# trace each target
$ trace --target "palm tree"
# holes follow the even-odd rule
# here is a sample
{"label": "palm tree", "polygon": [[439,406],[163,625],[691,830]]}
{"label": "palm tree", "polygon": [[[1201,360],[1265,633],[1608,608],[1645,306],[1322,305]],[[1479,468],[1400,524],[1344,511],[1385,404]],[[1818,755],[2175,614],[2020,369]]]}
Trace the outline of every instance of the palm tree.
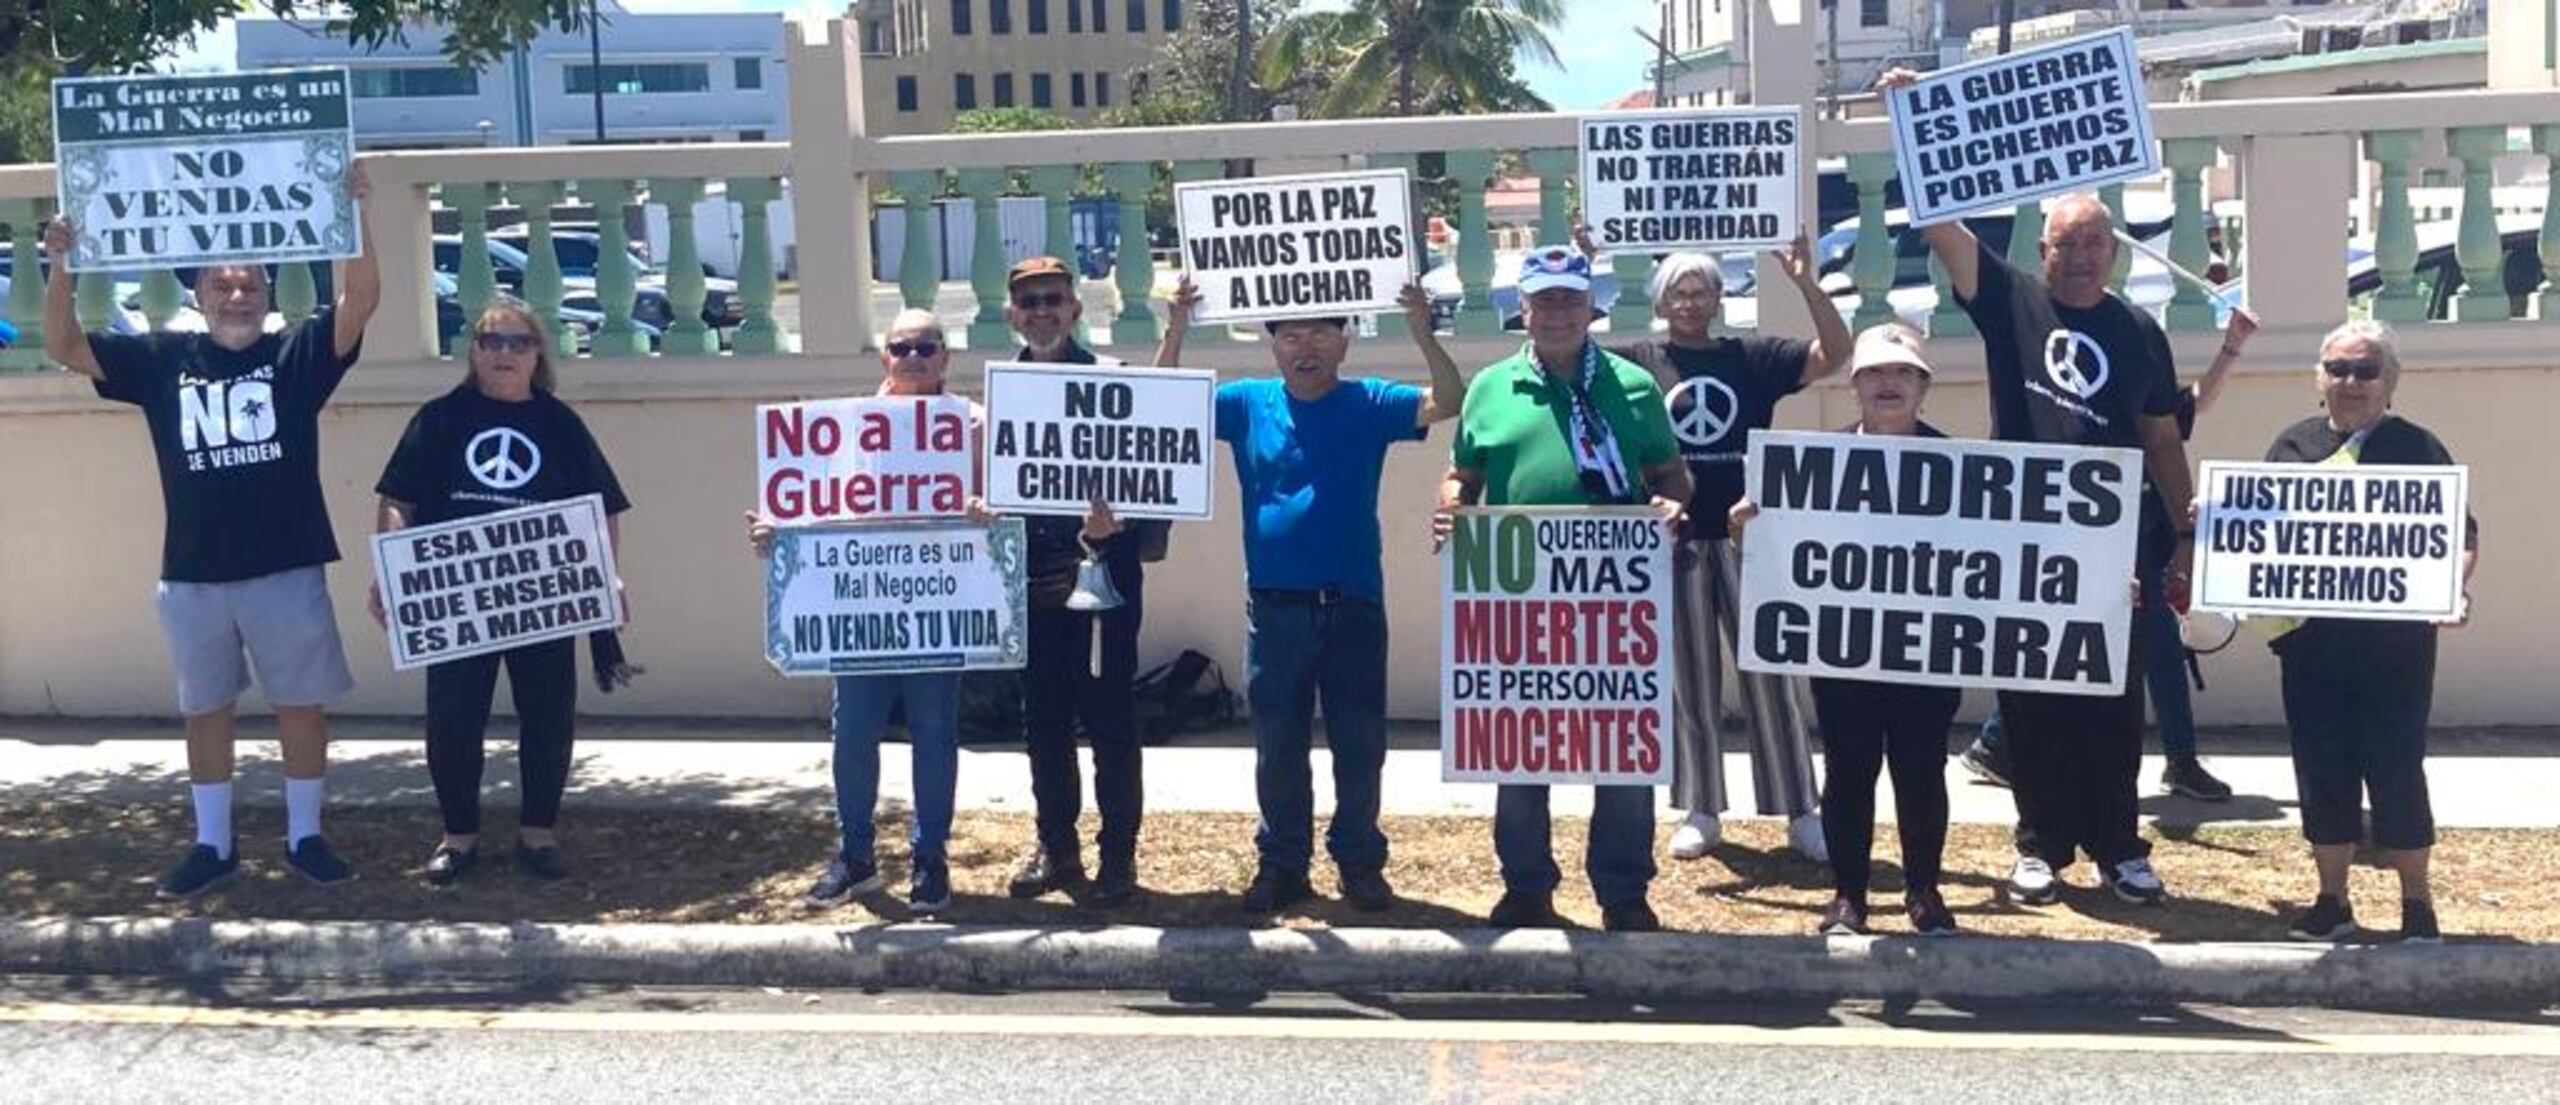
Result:
{"label": "palm tree", "polygon": [[1268,38],[1259,50],[1258,65],[1264,83],[1272,86],[1309,72],[1329,72],[1332,84],[1315,103],[1316,114],[1330,116],[1373,114],[1391,102],[1394,115],[1412,115],[1420,105],[1451,106],[1464,111],[1491,111],[1519,105],[1547,106],[1511,74],[1511,60],[1520,53],[1541,64],[1557,65],[1556,49],[1546,33],[1562,24],[1562,0],[1352,0],[1346,10],[1311,12],[1287,19]]}

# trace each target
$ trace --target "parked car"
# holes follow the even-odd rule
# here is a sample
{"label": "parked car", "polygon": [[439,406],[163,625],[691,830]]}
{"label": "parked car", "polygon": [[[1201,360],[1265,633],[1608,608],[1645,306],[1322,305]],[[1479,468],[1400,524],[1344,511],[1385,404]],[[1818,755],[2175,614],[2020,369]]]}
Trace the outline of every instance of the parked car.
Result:
{"label": "parked car", "polygon": [[[726,331],[744,321],[744,301],[737,299],[735,282],[705,277],[704,322],[722,333],[723,344],[727,341]],[[636,283],[633,317],[660,330],[671,328],[674,316],[663,273],[641,275]],[[525,277],[532,261],[523,249],[493,234],[486,243],[495,280],[512,294],[521,295]],[[433,239],[434,268],[437,272],[459,275],[463,240],[457,235],[436,235]],[[563,300],[582,291],[591,297],[595,294],[591,254],[589,276],[572,275],[563,264]]]}

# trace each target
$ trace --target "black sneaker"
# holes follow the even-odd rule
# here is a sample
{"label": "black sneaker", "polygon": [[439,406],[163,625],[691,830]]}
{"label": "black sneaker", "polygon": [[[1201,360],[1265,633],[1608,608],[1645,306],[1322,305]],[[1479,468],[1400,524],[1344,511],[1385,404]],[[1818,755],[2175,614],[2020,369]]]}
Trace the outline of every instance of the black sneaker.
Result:
{"label": "black sneaker", "polygon": [[435,850],[425,868],[425,879],[432,885],[440,886],[451,885],[472,869],[477,863],[477,847],[467,850],[459,850],[440,844]]}
{"label": "black sneaker", "polygon": [[2350,904],[2339,898],[2324,894],[2318,896],[2312,906],[2296,917],[2288,927],[2288,936],[2294,940],[2320,942],[2340,940],[2355,933],[2357,927]]}
{"label": "black sneaker", "polygon": [[1242,897],[1241,906],[1245,912],[1269,915],[1313,896],[1313,888],[1303,872],[1283,872],[1276,869],[1264,868],[1259,870]]}
{"label": "black sneaker", "polygon": [[355,879],[355,872],[351,865],[338,856],[322,836],[314,835],[304,838],[290,848],[287,854],[287,866],[316,885],[328,886],[344,883]]}
{"label": "black sneaker", "polygon": [[2231,787],[2208,772],[2197,758],[2191,757],[2173,757],[2166,762],[2161,778],[2161,784],[2170,794],[2207,802],[2221,802],[2230,800],[2234,793]]}
{"label": "black sneaker", "polygon": [[1390,909],[1394,903],[1394,892],[1381,872],[1373,870],[1342,871],[1340,880],[1343,899],[1356,910],[1365,913],[1379,913]]}
{"label": "black sneaker", "polygon": [[1662,928],[1659,919],[1648,903],[1642,900],[1603,908],[1603,927],[1606,931],[1619,932],[1658,932]]}
{"label": "black sneaker", "polygon": [[2442,944],[2442,936],[2430,900],[2403,900],[2401,927],[2398,940],[2403,944],[2434,945]]}
{"label": "black sneaker", "polygon": [[222,858],[211,845],[195,844],[164,877],[158,888],[158,896],[165,899],[191,899],[202,895],[235,876],[240,868],[236,840],[229,858]]}
{"label": "black sneaker", "polygon": [[2001,787],[2011,787],[2010,768],[2005,755],[1977,739],[1960,754],[1959,763],[1969,772],[1982,781]]}
{"label": "black sneaker", "polygon": [[1863,904],[1843,896],[1835,896],[1825,910],[1817,930],[1819,934],[1829,936],[1843,936],[1864,935],[1868,934],[1867,911]]}
{"label": "black sneaker", "polygon": [[946,860],[917,858],[914,864],[909,895],[909,913],[918,918],[936,916],[949,907],[951,900],[950,880]]}
{"label": "black sneaker", "polygon": [[867,859],[855,864],[839,853],[819,879],[804,896],[804,905],[815,908],[838,906],[855,896],[877,892],[884,885],[875,863]]}
{"label": "black sneaker", "polygon": [[1044,849],[1035,849],[1020,866],[1008,884],[1008,896],[1017,899],[1032,899],[1054,891],[1067,891],[1081,888],[1087,880],[1080,859],[1072,855],[1053,855]]}
{"label": "black sneaker", "polygon": [[1109,908],[1126,904],[1137,892],[1137,881],[1134,871],[1134,861],[1122,861],[1106,859],[1101,865],[1098,875],[1093,882],[1086,900],[1087,904],[1099,908]]}
{"label": "black sneaker", "polygon": [[1923,936],[1945,936],[1954,934],[1959,930],[1956,919],[1937,890],[1928,888],[1907,890],[1905,897],[1905,909],[1915,934]]}
{"label": "black sneaker", "polygon": [[559,881],[567,876],[564,853],[557,845],[529,846],[519,843],[515,855],[517,867],[525,874],[544,881]]}
{"label": "black sneaker", "polygon": [[1491,910],[1488,920],[1490,926],[1499,929],[1562,928],[1562,919],[1554,912],[1551,894],[1507,891]]}

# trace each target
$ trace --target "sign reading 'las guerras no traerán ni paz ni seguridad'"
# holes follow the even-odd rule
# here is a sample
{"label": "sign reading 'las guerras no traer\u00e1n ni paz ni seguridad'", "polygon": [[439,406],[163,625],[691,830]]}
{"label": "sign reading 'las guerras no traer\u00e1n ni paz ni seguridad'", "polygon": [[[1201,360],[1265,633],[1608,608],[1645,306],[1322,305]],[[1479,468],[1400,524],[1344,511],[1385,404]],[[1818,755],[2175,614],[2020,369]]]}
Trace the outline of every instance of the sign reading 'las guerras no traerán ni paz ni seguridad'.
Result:
{"label": "sign reading 'las guerras no traer\u00e1n ni paz ni seguridad'", "polygon": [[1704,111],[1650,111],[1586,116],[1578,121],[1580,177],[1585,217],[1593,243],[1604,252],[1632,249],[1738,249],[1778,246],[1792,240],[1799,230],[1800,109],[1774,106]]}
{"label": "sign reading 'las guerras no traer\u00e1n ni paz ni seguridad'", "polygon": [[2201,465],[2194,604],[2199,609],[2235,615],[2298,618],[2341,616],[2372,619],[2447,621],[2463,616],[2461,565],[2468,516],[2466,466],[2312,465],[2206,461]]}
{"label": "sign reading 'las guerras no traer\u00e1n ni paz ni seguridad'", "polygon": [[2121,28],[1942,70],[1887,95],[1895,155],[1913,225],[1926,225],[2157,172],[2160,166],[2131,28]]}
{"label": "sign reading 'las guerras no traer\u00e1n ni paz ni seguridad'", "polygon": [[1252,321],[1370,314],[1395,309],[1402,286],[1417,273],[1407,178],[1402,169],[1179,183],[1175,188],[1183,261],[1202,297],[1195,316],[1203,322]]}
{"label": "sign reading 'las guerras no traer\u00e1n ni paz ni seguridad'", "polygon": [[377,534],[373,539],[376,579],[382,596],[393,665],[400,671],[619,626],[623,612],[602,497],[593,495]]}
{"label": "sign reading 'las guerras no traer\u00e1n ni paz ni seguridad'", "polygon": [[52,83],[60,208],[77,230],[69,266],[75,273],[230,263],[283,263],[355,256],[360,250],[359,220],[346,180],[354,154],[346,69],[320,68],[209,75],[70,78]]}

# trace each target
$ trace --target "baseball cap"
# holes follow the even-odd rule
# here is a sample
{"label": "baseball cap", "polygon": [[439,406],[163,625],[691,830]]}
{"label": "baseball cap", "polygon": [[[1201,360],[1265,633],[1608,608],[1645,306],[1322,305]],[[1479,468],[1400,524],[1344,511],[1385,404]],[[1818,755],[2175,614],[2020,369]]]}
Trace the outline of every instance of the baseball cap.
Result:
{"label": "baseball cap", "polygon": [[1013,265],[1008,273],[1007,284],[1008,291],[1028,281],[1047,278],[1066,279],[1072,281],[1073,273],[1063,261],[1053,256],[1041,255],[1027,258]]}
{"label": "baseball cap", "polygon": [[1524,257],[1517,284],[1518,294],[1525,297],[1544,290],[1559,288],[1588,292],[1591,287],[1589,259],[1576,249],[1563,246],[1548,246],[1535,249]]}
{"label": "baseball cap", "polygon": [[1898,364],[1913,366],[1924,375],[1935,375],[1922,354],[1924,339],[1919,333],[1906,325],[1888,323],[1871,327],[1859,334],[1855,340],[1850,365],[1850,376],[1869,368]]}

